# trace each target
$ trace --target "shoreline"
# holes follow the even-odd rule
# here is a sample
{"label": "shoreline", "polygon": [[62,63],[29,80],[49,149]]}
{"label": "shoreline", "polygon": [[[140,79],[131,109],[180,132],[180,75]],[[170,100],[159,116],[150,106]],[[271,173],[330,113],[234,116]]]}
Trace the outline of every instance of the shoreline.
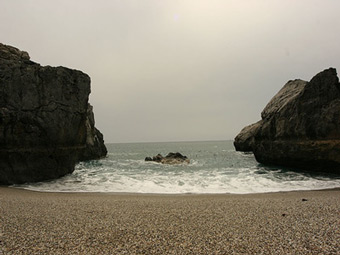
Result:
{"label": "shoreline", "polygon": [[104,192],[97,191],[93,192],[89,191],[48,191],[36,190],[18,187],[8,186],[4,186],[0,185],[0,192],[2,188],[6,188],[10,189],[21,190],[32,192],[44,193],[55,194],[88,194],[119,195],[131,195],[162,196],[181,196],[186,195],[191,196],[191,195],[195,196],[206,195],[250,195],[273,194],[280,193],[301,192],[334,191],[340,191],[340,185],[339,187],[331,188],[315,189],[309,190],[293,190],[281,191],[265,192],[243,193],[149,193],[127,192],[110,192],[102,191]]}
{"label": "shoreline", "polygon": [[41,192],[0,186],[0,241],[4,254],[207,254],[259,254],[337,254],[340,234],[340,188],[327,190],[282,192],[249,194],[180,194],[170,195],[166,194],[112,193],[65,193]]}

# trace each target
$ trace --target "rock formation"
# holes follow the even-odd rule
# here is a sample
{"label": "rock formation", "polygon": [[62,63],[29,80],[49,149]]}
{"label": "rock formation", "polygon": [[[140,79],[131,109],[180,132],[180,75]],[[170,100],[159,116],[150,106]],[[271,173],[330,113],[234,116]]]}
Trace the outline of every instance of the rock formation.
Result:
{"label": "rock formation", "polygon": [[151,158],[152,157],[147,157],[146,156],[145,161],[153,161],[158,163],[167,164],[181,164],[186,163],[186,164],[190,163],[190,160],[185,156],[184,156],[180,153],[174,153],[170,152],[166,157],[164,157],[160,154],[157,155]]}
{"label": "rock formation", "polygon": [[261,114],[262,120],[252,125],[245,127],[236,137],[234,143],[236,150],[243,151],[252,151],[259,162],[272,165],[278,165],[302,169],[310,171],[322,171],[340,174],[340,86],[336,71],[333,67],[318,74],[308,82],[300,80],[289,81],[268,104]]}
{"label": "rock formation", "polygon": [[0,43],[0,184],[8,184],[41,181],[60,177],[73,171],[75,165],[78,161],[102,157],[107,154],[102,135],[94,126],[94,120],[92,108],[88,103],[90,91],[90,77],[82,72],[62,67],[42,66],[30,60],[28,53]]}
{"label": "rock formation", "polygon": [[84,161],[96,159],[106,156],[107,152],[106,146],[105,146],[103,138],[103,134],[95,127],[95,122],[94,118],[93,107],[89,104],[88,103],[86,123],[86,148],[79,158],[80,161]]}

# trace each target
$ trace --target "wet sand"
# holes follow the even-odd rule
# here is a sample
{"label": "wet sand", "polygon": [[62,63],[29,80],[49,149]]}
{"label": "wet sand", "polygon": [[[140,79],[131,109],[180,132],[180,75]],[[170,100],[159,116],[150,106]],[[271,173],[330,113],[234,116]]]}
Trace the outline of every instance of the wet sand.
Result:
{"label": "wet sand", "polygon": [[306,191],[243,195],[158,195],[91,193],[43,193],[4,187],[0,187],[0,253],[7,254],[340,254],[340,190]]}

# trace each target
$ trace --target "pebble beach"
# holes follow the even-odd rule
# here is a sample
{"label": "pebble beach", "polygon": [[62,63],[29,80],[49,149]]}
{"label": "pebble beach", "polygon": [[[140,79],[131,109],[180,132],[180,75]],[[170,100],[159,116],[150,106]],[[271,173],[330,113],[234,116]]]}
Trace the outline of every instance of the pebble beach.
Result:
{"label": "pebble beach", "polygon": [[179,195],[162,195],[99,193],[45,193],[5,187],[0,187],[0,254],[340,254],[340,189],[239,195],[220,194],[198,195],[193,194]]}

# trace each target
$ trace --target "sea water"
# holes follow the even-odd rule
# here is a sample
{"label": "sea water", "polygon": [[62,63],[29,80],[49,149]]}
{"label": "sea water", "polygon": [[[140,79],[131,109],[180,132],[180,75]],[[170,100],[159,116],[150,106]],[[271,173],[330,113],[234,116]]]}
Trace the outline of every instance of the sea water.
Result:
{"label": "sea water", "polygon": [[[314,190],[340,187],[340,177],[321,174],[310,174],[285,168],[264,166],[255,161],[254,154],[235,151],[232,141],[211,141],[207,142],[183,142],[107,144],[108,153],[107,157],[102,159],[79,163],[73,173],[56,180],[15,186],[22,188],[39,191],[58,192],[109,192],[175,194],[194,193],[234,193],[238,194],[302,190]],[[179,152],[190,159],[190,164],[174,165],[165,165],[153,162],[144,161],[145,157],[154,156],[160,153],[165,156],[170,152]]]}

